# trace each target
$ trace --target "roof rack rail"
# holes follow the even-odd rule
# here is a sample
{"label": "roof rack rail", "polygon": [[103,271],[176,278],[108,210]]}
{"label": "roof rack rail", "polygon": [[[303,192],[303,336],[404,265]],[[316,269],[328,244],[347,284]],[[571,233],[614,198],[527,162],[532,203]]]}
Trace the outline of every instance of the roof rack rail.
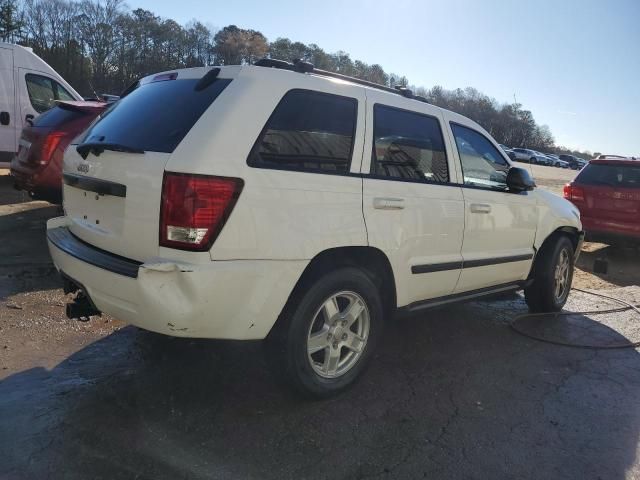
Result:
{"label": "roof rack rail", "polygon": [[264,58],[254,62],[254,66],[283,69],[301,73],[312,73],[318,75],[342,80],[400,95],[406,98],[413,99],[426,103],[428,103],[427,99],[421,96],[414,95],[412,91],[405,86],[399,85],[391,87],[350,76],[315,68],[313,64],[300,59],[296,59],[291,62],[278,59]]}

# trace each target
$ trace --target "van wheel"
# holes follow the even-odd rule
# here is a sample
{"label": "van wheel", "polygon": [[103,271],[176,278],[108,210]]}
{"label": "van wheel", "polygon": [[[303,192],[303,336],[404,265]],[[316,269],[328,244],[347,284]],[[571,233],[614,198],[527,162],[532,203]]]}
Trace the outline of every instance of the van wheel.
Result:
{"label": "van wheel", "polygon": [[574,251],[573,244],[566,235],[557,235],[543,245],[535,261],[533,272],[533,281],[531,285],[525,288],[525,300],[531,312],[551,312],[560,311],[566,302],[571,289],[574,265]]}
{"label": "van wheel", "polygon": [[381,334],[383,323],[383,307],[379,292],[372,280],[361,270],[349,267],[340,269],[324,275],[300,289],[299,293],[285,309],[276,326],[267,339],[267,346],[271,365],[277,377],[283,378],[300,393],[308,397],[324,398],[336,394],[351,385],[363,371],[370,359],[375,346]]}

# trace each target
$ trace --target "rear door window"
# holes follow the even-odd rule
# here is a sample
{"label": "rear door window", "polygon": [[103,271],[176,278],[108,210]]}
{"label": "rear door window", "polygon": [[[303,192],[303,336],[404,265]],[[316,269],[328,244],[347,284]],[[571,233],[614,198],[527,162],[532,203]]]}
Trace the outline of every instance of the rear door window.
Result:
{"label": "rear door window", "polygon": [[608,186],[618,188],[640,189],[640,165],[637,166],[625,164],[616,165],[610,164],[598,164],[590,163],[583,169],[575,179],[575,183],[584,185],[603,186]]}
{"label": "rear door window", "polygon": [[82,142],[98,141],[117,144],[146,151],[172,153],[193,126],[212,103],[230,83],[231,79],[216,79],[205,88],[196,90],[199,78],[156,81],[141,85],[125,97],[113,104],[87,132]]}
{"label": "rear door window", "polygon": [[322,173],[347,173],[350,167],[356,123],[357,107],[357,100],[353,98],[312,91],[295,89],[288,92],[278,104],[250,153],[247,163],[254,167],[310,171]]}
{"label": "rear door window", "polygon": [[372,174],[381,177],[431,182],[449,182],[449,175],[447,161],[443,138],[439,122],[436,118],[418,113],[377,104],[374,108],[374,142],[372,156]]}

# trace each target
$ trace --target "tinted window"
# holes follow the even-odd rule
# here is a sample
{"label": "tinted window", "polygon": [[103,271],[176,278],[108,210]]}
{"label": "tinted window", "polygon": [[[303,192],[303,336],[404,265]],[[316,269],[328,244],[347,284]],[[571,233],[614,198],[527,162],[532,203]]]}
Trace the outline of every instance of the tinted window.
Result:
{"label": "tinted window", "polygon": [[87,132],[83,141],[94,141],[99,138],[105,142],[118,144],[147,151],[171,153],[183,139],[204,112],[231,81],[227,79],[217,79],[204,89],[198,91],[194,88],[200,79],[154,81],[141,86],[122,99],[113,104]]}
{"label": "tinted window", "polygon": [[488,139],[481,134],[472,129],[455,124],[451,124],[452,129],[461,161],[465,184],[502,190],[506,190],[506,180],[509,164]]}
{"label": "tinted window", "polygon": [[40,114],[55,106],[55,100],[76,100],[57,82],[47,77],[33,74],[26,74],[25,77],[28,95],[33,108]]}
{"label": "tinted window", "polygon": [[311,170],[327,173],[344,173],[349,171],[356,121],[357,101],[352,98],[302,90],[292,90],[285,95],[274,111],[253,148],[248,160],[249,165],[259,167]]}
{"label": "tinted window", "polygon": [[590,163],[579,173],[575,180],[575,183],[586,185],[607,186],[622,188],[627,188],[640,189],[640,164],[637,166],[625,164],[627,165],[596,164]]}
{"label": "tinted window", "polygon": [[82,117],[86,114],[81,111],[62,108],[58,106],[59,107],[52,108],[36,118],[34,122],[34,126],[43,127],[59,126]]}
{"label": "tinted window", "polygon": [[393,178],[423,180],[437,182],[448,182],[449,178],[447,161],[442,134],[438,120],[432,117],[381,105],[374,105],[374,141],[371,172],[376,175]]}

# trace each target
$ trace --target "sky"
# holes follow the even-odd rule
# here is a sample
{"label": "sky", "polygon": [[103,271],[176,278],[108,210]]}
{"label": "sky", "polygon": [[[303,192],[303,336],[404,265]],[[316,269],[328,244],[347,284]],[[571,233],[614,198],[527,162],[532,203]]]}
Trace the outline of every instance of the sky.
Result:
{"label": "sky", "polygon": [[405,75],[411,84],[428,88],[438,84],[448,89],[471,86],[501,102],[517,101],[532,111],[537,123],[549,125],[558,145],[604,153],[640,156],[640,0],[468,0],[426,1],[390,0],[383,2],[359,0],[266,0],[203,1],[199,0],[127,0],[130,8],[145,8],[164,18],[171,18],[184,25],[194,18],[215,30],[230,24],[261,31],[270,41],[283,36],[304,43],[315,43],[328,52],[347,51],[351,58],[382,65],[385,71]]}

